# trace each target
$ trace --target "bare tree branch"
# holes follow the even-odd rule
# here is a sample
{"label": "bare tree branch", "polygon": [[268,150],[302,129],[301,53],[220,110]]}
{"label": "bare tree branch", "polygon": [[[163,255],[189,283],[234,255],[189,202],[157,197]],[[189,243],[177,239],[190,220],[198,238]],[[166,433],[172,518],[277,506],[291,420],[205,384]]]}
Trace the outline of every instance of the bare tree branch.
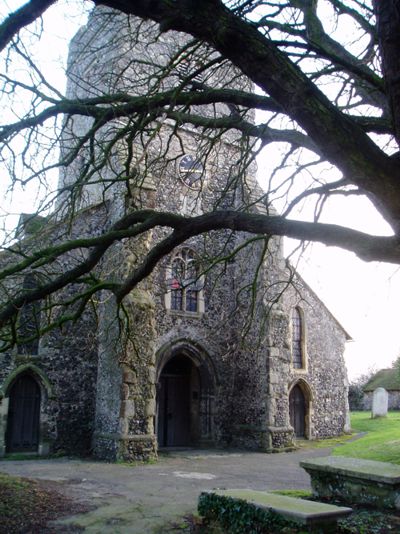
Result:
{"label": "bare tree branch", "polygon": [[82,276],[91,271],[104,255],[108,248],[116,241],[124,238],[137,236],[159,226],[173,229],[172,234],[154,246],[135,271],[121,284],[111,281],[101,283],[96,286],[96,291],[107,289],[115,293],[118,301],[122,300],[136,285],[150,274],[161,259],[189,238],[209,231],[226,229],[268,236],[273,235],[286,236],[301,240],[320,242],[330,246],[337,246],[356,253],[359,257],[367,261],[382,260],[387,262],[400,263],[400,244],[395,237],[372,236],[336,225],[313,223],[291,220],[277,216],[269,216],[231,211],[215,212],[196,217],[188,218],[176,214],[155,212],[150,210],[143,210],[134,212],[121,220],[110,232],[97,238],[72,241],[66,246],[48,248],[37,252],[20,263],[11,267],[3,274],[3,278],[11,273],[22,271],[44,257],[53,261],[68,250],[89,248],[90,253],[79,265],[27,294],[22,294],[6,303],[0,310],[0,327],[4,327],[22,306],[35,301],[40,300],[73,282],[79,281]]}
{"label": "bare tree branch", "polygon": [[[65,98],[51,86],[23,43],[9,46],[23,66],[18,73],[11,69],[0,75],[7,117],[0,126],[0,158],[10,176],[10,189],[35,183],[49,189],[48,173],[59,168],[61,172],[60,185],[47,191],[38,211],[50,215],[40,239],[22,239],[7,248],[1,258],[0,287],[6,302],[0,310],[0,323],[8,332],[3,338],[10,344],[18,338],[17,317],[22,307],[40,300],[49,317],[43,332],[77,319],[99,292],[111,293],[122,306],[126,295],[149,275],[167,254],[192,238],[213,231],[246,232],[271,241],[270,236],[284,236],[342,247],[367,261],[384,261],[400,264],[400,162],[394,153],[399,147],[397,99],[399,43],[396,33],[395,1],[379,2],[379,27],[375,25],[372,11],[361,3],[330,0],[335,18],[351,17],[364,33],[364,48],[349,49],[326,30],[319,17],[318,1],[260,2],[253,0],[225,3],[220,0],[176,0],[95,0],[96,6],[109,6],[115,10],[97,9],[104,24],[86,28],[90,38],[79,55],[73,55],[82,43],[72,41],[69,68],[70,84]],[[365,195],[393,227],[393,237],[371,235],[340,226],[319,223],[327,197],[357,195]],[[95,189],[99,205],[108,205],[109,198],[119,199],[119,213],[107,213],[113,222],[77,239],[74,225],[88,206],[93,209],[93,199],[85,203]],[[21,29],[41,15],[53,2],[32,0],[9,16],[0,27],[0,46],[5,47]],[[265,145],[277,143],[275,168],[264,172],[268,184],[263,192],[254,182],[254,158]],[[187,149],[186,134],[191,138],[191,151],[196,152],[198,189],[184,183],[178,166]],[[138,257],[120,277],[117,264],[102,272],[103,263],[128,242]],[[167,206],[154,192],[166,176],[180,181],[179,199]],[[200,199],[213,189],[208,177],[218,174],[222,159],[226,168],[207,212],[199,216]],[[26,291],[19,288],[21,278],[32,271],[43,275],[37,288]],[[297,219],[294,212],[306,200],[313,205],[308,223]],[[167,50],[163,33],[169,30],[187,33],[187,38],[172,32],[176,47]],[[146,45],[159,44],[163,53],[156,57],[146,57]],[[326,161],[339,171],[333,179],[324,175]],[[385,86],[376,59],[380,49],[384,52],[383,70]],[[208,258],[213,267],[229,253]],[[171,189],[165,192],[166,203],[176,192]],[[274,210],[274,202],[281,202],[279,216]],[[151,243],[148,249],[141,247],[142,242]],[[263,94],[252,94],[254,86]],[[175,214],[181,207],[185,216]]]}
{"label": "bare tree branch", "polygon": [[[96,0],[96,4],[117,8],[121,11],[158,22],[162,31],[173,29],[189,33],[210,44],[242,70],[252,81],[264,89],[308,134],[318,146],[328,161],[338,166],[353,183],[364,190],[373,203],[396,231],[400,230],[400,196],[398,176],[400,169],[399,163],[390,158],[372,142],[368,136],[345,115],[335,108],[324,94],[268,39],[260,34],[256,26],[237,17],[218,0],[202,0],[195,8],[182,2],[171,4],[166,0],[149,1],[139,0],[134,4],[124,0]],[[348,139],[352,139],[352,143],[348,143]]]}
{"label": "bare tree branch", "polygon": [[43,14],[56,0],[30,0],[20,8],[9,15],[0,25],[0,51],[3,50],[18,33],[19,31],[33,22]]}

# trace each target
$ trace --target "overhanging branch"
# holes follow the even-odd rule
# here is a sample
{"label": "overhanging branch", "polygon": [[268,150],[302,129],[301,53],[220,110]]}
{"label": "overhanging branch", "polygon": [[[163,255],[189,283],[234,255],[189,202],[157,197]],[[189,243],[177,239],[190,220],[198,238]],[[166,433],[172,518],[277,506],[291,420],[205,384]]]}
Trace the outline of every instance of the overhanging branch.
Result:
{"label": "overhanging branch", "polygon": [[9,15],[0,25],[0,51],[4,49],[7,45],[17,35],[20,30],[33,22],[43,14],[56,0],[30,0],[20,8]]}
{"label": "overhanging branch", "polygon": [[[172,228],[171,234],[152,248],[139,265],[127,278],[120,283],[103,281],[98,288],[111,290],[120,301],[141,281],[151,273],[160,260],[177,246],[183,243],[189,238],[215,230],[229,230],[247,232],[253,234],[271,236],[285,236],[300,240],[319,242],[329,246],[336,246],[353,252],[365,261],[383,261],[400,264],[400,241],[396,237],[374,236],[336,225],[289,220],[279,216],[270,216],[254,213],[246,213],[227,210],[214,212],[192,218],[170,213],[160,213],[150,210],[141,210],[128,215],[115,224],[110,231],[98,237],[72,241],[61,247],[49,247],[31,256],[37,262],[40,255],[50,263],[68,251],[85,248],[89,250],[88,256],[75,267],[34,290],[9,300],[0,312],[0,327],[4,326],[13,317],[23,305],[42,299],[74,282],[78,282],[85,274],[91,272],[113,243],[124,238],[139,236],[156,227]],[[35,263],[28,258],[12,267],[13,273],[24,272],[27,266]]]}

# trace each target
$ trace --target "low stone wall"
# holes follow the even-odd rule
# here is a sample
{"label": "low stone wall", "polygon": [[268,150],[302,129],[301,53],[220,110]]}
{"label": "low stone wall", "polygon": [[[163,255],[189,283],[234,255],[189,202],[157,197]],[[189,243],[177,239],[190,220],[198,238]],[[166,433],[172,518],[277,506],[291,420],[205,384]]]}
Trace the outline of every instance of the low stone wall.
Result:
{"label": "low stone wall", "polygon": [[[388,410],[400,410],[400,391],[392,391],[388,390]],[[362,409],[367,411],[372,409],[372,404],[373,392],[365,392],[363,397],[362,404]]]}

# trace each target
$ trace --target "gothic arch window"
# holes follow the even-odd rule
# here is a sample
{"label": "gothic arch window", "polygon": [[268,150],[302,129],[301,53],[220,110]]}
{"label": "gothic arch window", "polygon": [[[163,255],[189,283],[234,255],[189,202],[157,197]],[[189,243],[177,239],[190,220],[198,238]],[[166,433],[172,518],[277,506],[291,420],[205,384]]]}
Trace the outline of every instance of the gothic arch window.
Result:
{"label": "gothic arch window", "polygon": [[204,311],[203,284],[203,278],[200,273],[197,259],[194,251],[188,248],[182,248],[172,259],[169,269],[167,269],[167,283],[166,306],[169,309],[177,312],[192,313],[200,313]]}
{"label": "gothic arch window", "polygon": [[306,365],[305,356],[305,333],[304,316],[302,310],[298,307],[292,308],[292,315],[291,319],[292,323],[292,344],[291,342],[292,350],[292,365],[294,369],[305,369]]}
{"label": "gothic arch window", "polygon": [[192,56],[192,57],[181,58],[179,62],[176,67],[176,73],[179,79],[186,84],[187,82],[191,85],[193,89],[200,89],[204,88],[205,77],[205,73],[206,67],[204,61],[200,58],[196,58]]}

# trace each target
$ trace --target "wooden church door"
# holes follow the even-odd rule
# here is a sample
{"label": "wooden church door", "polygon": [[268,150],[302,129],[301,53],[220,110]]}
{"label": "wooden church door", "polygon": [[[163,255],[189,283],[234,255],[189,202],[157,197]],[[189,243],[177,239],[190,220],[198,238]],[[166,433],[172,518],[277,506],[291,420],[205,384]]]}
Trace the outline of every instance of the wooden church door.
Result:
{"label": "wooden church door", "polygon": [[178,357],[169,362],[161,374],[159,382],[158,401],[158,425],[157,432],[158,442],[160,447],[169,447],[186,446],[190,445],[191,439],[190,396],[190,371],[191,363],[188,358],[183,359]]}
{"label": "wooden church door", "polygon": [[186,377],[176,376],[161,377],[161,382],[159,412],[159,442],[161,446],[169,447],[180,446],[186,446],[190,444],[190,408],[189,385]]}
{"label": "wooden church door", "polygon": [[37,451],[39,442],[40,397],[40,389],[36,381],[30,375],[22,375],[16,381],[11,388],[9,398],[9,404],[8,419],[6,439],[6,448],[7,452],[24,452]]}
{"label": "wooden church door", "polygon": [[289,400],[290,422],[294,430],[296,437],[305,437],[305,425],[306,405],[306,401],[303,393],[299,385],[295,385],[290,394]]}

